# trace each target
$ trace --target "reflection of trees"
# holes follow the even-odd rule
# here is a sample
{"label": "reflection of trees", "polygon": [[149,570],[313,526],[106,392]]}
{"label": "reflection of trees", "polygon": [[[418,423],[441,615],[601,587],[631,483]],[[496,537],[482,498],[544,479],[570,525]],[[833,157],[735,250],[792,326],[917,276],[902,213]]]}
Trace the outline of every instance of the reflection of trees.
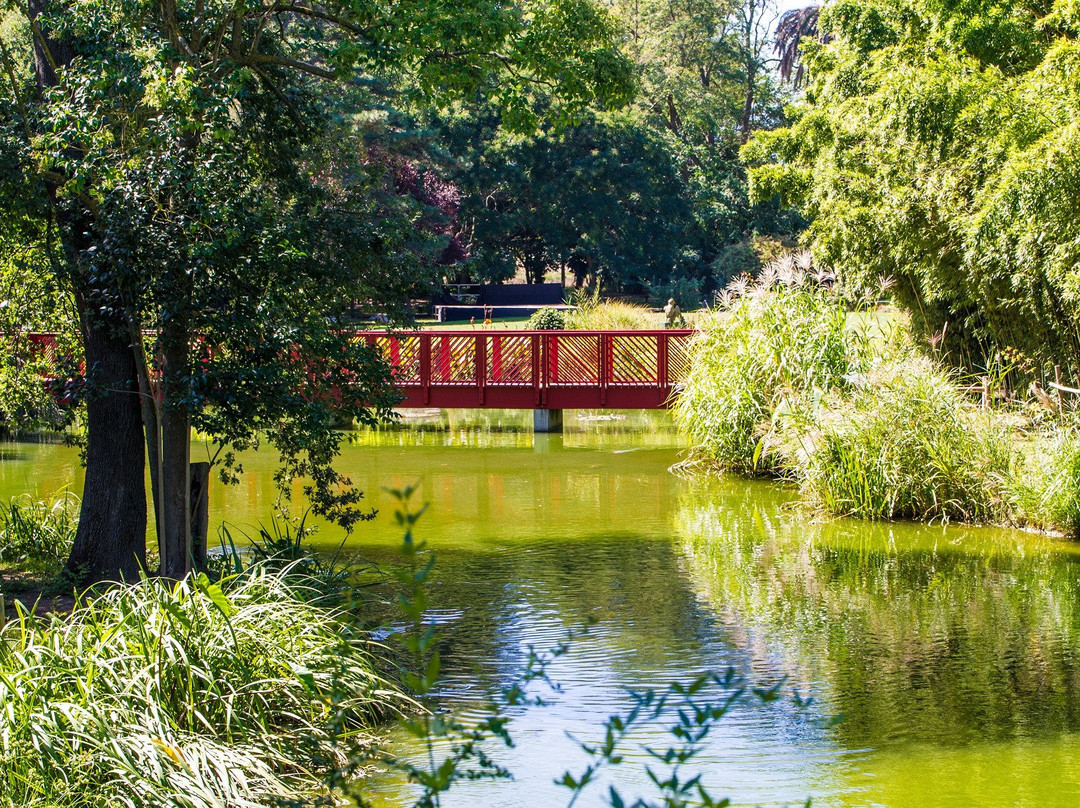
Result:
{"label": "reflection of trees", "polygon": [[678,507],[677,526],[699,591],[719,612],[736,612],[747,627],[747,641],[770,655],[778,654],[797,681],[809,683],[846,719],[837,727],[838,741],[852,748],[901,739],[946,743],[1080,729],[1080,665],[1077,660],[1080,623],[1077,582],[1080,567],[1070,546],[1015,532],[843,521],[815,523],[803,512],[781,508],[775,494],[760,495],[763,489],[721,482],[687,491]]}

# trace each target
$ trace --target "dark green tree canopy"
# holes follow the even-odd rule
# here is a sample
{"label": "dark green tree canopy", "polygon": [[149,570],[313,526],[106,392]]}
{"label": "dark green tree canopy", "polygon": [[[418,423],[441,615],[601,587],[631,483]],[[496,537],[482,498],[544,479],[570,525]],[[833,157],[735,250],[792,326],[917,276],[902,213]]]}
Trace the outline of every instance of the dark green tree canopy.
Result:
{"label": "dark green tree canopy", "polygon": [[[332,427],[340,416],[369,420],[386,415],[394,399],[388,370],[373,351],[344,331],[338,314],[352,301],[369,302],[381,311],[398,312],[411,289],[429,275],[445,240],[431,225],[428,201],[402,187],[395,145],[395,109],[468,100],[481,91],[499,109],[502,126],[528,133],[538,120],[524,99],[539,85],[551,96],[550,116],[568,120],[588,105],[617,106],[632,96],[631,64],[620,55],[609,16],[589,0],[357,3],[78,0],[68,3],[34,0],[28,8],[9,6],[2,35],[3,102],[12,114],[2,127],[0,165],[13,202],[3,217],[31,223],[51,271],[76,302],[87,360],[87,491],[75,554],[95,578],[134,567],[90,557],[115,533],[136,548],[142,479],[140,420],[146,433],[165,572],[179,575],[189,562],[187,515],[189,430],[194,426],[223,447],[226,473],[234,452],[269,437],[282,455],[281,485],[304,474],[316,509],[346,525],[361,517],[358,493],[331,466],[340,438]],[[120,490],[129,498],[121,508],[97,496]]]}

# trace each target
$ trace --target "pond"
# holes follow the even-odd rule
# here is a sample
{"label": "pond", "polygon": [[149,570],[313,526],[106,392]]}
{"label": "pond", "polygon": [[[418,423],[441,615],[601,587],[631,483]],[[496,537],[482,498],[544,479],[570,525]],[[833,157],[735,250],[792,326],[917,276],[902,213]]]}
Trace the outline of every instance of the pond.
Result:
{"label": "pond", "polygon": [[[347,546],[380,563],[393,563],[400,536],[385,488],[420,483],[415,505],[430,503],[416,530],[438,554],[432,608],[443,629],[446,680],[440,698],[466,715],[476,714],[486,694],[515,681],[530,648],[548,649],[591,616],[598,622],[547,670],[562,689],[544,692],[547,705],[515,708],[511,727],[517,745],[497,752],[514,780],[463,784],[444,800],[446,806],[566,805],[568,793],[552,781],[586,765],[577,741],[598,740],[606,716],[627,709],[627,692],[689,680],[701,672],[733,669],[757,687],[782,683],[785,697],[767,705],[746,698],[719,723],[695,764],[714,796],[729,796],[736,805],[801,805],[811,796],[815,806],[1076,806],[1080,797],[1080,547],[1060,540],[1000,529],[820,520],[798,506],[794,493],[773,484],[672,474],[682,447],[666,413],[569,414],[564,436],[531,434],[531,413],[413,413],[401,428],[353,433],[341,463],[381,514],[359,528]],[[23,493],[46,496],[68,484],[79,489],[77,451],[57,444],[6,444],[0,456],[0,497]],[[273,513],[272,453],[247,456],[241,484],[212,490],[212,518],[247,530]],[[664,725],[640,730],[624,765],[609,775],[626,796],[647,793],[641,745],[667,745]],[[408,786],[380,779],[373,786],[386,806],[407,804]],[[317,541],[334,549],[341,537],[324,527]],[[603,805],[601,790],[576,805]],[[807,707],[788,697],[792,691],[813,699]]]}

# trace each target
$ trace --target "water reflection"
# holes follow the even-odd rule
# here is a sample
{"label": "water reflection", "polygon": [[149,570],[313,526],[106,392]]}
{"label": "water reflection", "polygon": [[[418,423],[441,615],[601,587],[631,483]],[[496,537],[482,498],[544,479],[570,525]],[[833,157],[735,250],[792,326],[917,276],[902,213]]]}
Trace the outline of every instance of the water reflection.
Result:
{"label": "water reflection", "polygon": [[[439,554],[431,600],[444,632],[445,702],[473,711],[483,695],[513,682],[531,646],[549,648],[591,614],[600,622],[549,670],[563,688],[546,708],[517,710],[513,726],[518,745],[499,757],[519,778],[511,783],[464,783],[445,806],[565,805],[553,778],[584,763],[568,732],[583,740],[596,739],[604,716],[624,709],[626,692],[731,667],[766,686],[785,676],[791,686],[816,698],[807,711],[786,700],[768,709],[742,704],[725,720],[698,762],[707,782],[742,805],[801,804],[809,794],[824,806],[1073,806],[1080,803],[1080,721],[1077,650],[1080,646],[1080,550],[1073,544],[1014,531],[819,520],[796,506],[794,493],[770,484],[714,479],[682,479],[668,472],[681,447],[665,414],[637,414],[614,420],[604,413],[573,413],[565,435],[532,435],[531,412],[471,414],[419,412],[397,427],[353,433],[340,463],[382,515],[359,527],[346,546],[378,562],[393,563],[400,534],[389,514],[394,502],[383,489],[420,483],[418,499],[430,505],[418,528]],[[66,447],[21,445],[0,459],[0,495],[49,492],[79,481],[77,452]],[[212,520],[253,525],[268,518],[275,502],[272,452],[245,454],[241,485],[212,489]],[[407,785],[380,783],[387,806],[404,804]],[[631,792],[645,789],[641,769],[618,776]],[[336,549],[342,534],[324,525],[319,540]],[[638,740],[659,745],[664,728],[653,728]]]}

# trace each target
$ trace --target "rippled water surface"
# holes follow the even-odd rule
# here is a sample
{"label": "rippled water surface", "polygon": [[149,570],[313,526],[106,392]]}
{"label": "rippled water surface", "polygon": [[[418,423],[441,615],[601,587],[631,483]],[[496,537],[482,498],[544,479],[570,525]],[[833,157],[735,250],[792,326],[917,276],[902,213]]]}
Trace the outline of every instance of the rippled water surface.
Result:
{"label": "rippled water surface", "polygon": [[[530,646],[549,648],[591,616],[599,621],[548,669],[560,686],[543,707],[517,708],[512,726],[517,745],[498,753],[515,780],[464,784],[443,801],[446,806],[565,806],[567,793],[552,783],[565,770],[579,771],[585,763],[576,741],[596,740],[605,716],[626,709],[626,693],[731,667],[762,687],[780,682],[814,700],[804,708],[785,698],[768,706],[741,701],[719,726],[696,764],[713,792],[741,805],[802,804],[809,796],[819,806],[1075,806],[1080,804],[1080,568],[1075,544],[995,529],[817,520],[796,505],[792,494],[770,484],[674,476],[680,444],[665,413],[644,413],[613,420],[582,413],[570,415],[565,436],[531,435],[528,412],[414,416],[403,429],[355,433],[341,463],[381,512],[348,543],[374,560],[391,563],[399,537],[384,488],[420,482],[419,499],[431,503],[417,530],[438,553],[432,608],[444,627],[445,702],[469,715],[488,693],[515,681]],[[79,487],[76,451],[53,445],[7,444],[0,455],[0,496]],[[213,519],[251,527],[274,508],[271,454],[247,457],[241,485],[212,491]],[[626,795],[647,791],[641,765],[628,765],[615,778]],[[407,805],[408,786],[386,779],[376,786],[386,805]],[[638,745],[666,745],[662,726],[635,735]],[[334,547],[341,537],[324,528],[319,541]],[[630,753],[631,764],[646,762],[641,750]]]}

